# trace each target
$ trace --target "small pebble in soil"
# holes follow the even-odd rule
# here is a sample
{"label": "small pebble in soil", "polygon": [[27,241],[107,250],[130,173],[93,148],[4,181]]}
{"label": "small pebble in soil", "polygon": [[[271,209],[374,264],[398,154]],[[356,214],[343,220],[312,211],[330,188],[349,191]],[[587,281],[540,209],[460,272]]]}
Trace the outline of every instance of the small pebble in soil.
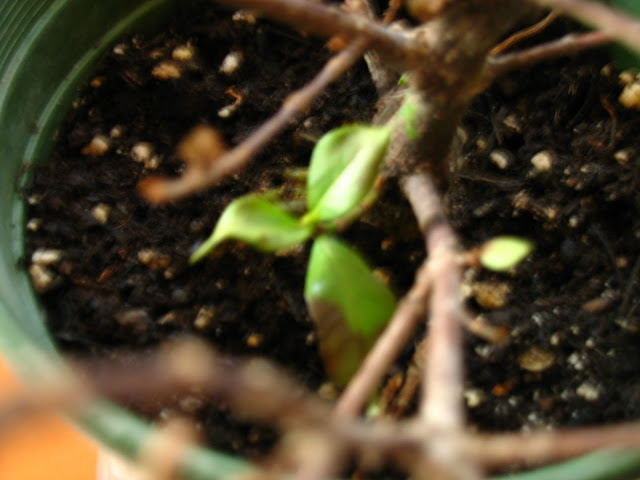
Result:
{"label": "small pebble in soil", "polygon": [[27,197],[27,203],[29,206],[33,206],[39,204],[43,197],[42,195],[38,194],[32,194]]}
{"label": "small pebble in soil", "polygon": [[151,318],[146,310],[141,308],[135,308],[131,309],[128,309],[117,312],[114,316],[119,325],[132,331],[132,333],[139,334],[148,331],[152,326],[152,322]]}
{"label": "small pebble in soil", "polygon": [[257,20],[256,16],[255,11],[242,9],[235,12],[232,17],[232,20],[236,22],[245,22],[252,25],[256,24]]}
{"label": "small pebble in soil", "polygon": [[110,131],[109,136],[114,139],[122,137],[124,133],[125,128],[121,125],[116,125],[112,127]]}
{"label": "small pebble in soil", "polygon": [[390,285],[392,274],[388,269],[382,268],[375,268],[372,273],[375,277],[383,283],[388,286]]}
{"label": "small pebble in soil", "polygon": [[640,81],[637,80],[632,83],[626,84],[619,96],[618,101],[624,106],[631,109],[640,110]]}
{"label": "small pebble in soil", "polygon": [[534,168],[534,174],[538,175],[537,174],[549,172],[552,168],[554,163],[554,155],[552,151],[546,150],[542,150],[534,155],[531,159],[531,163]]}
{"label": "small pebble in soil", "polygon": [[103,135],[96,135],[91,141],[91,142],[82,148],[81,153],[88,156],[101,156],[108,152],[110,148],[110,142],[109,138]]}
{"label": "small pebble in soil", "polygon": [[182,76],[182,72],[180,67],[177,62],[169,60],[165,60],[157,64],[152,70],[151,75],[156,78],[160,80],[174,80],[178,79]]}
{"label": "small pebble in soil", "polygon": [[514,195],[512,203],[513,207],[517,210],[528,210],[532,201],[530,195],[524,190],[519,192]]}
{"label": "small pebble in soil", "polygon": [[488,309],[493,310],[501,308],[506,304],[512,289],[508,283],[488,282],[475,282],[471,284],[471,293],[476,302],[482,307]]}
{"label": "small pebble in soil", "polygon": [[174,323],[175,323],[178,318],[178,314],[175,310],[171,310],[158,319],[158,324],[161,325],[168,325]]}
{"label": "small pebble in soil", "polygon": [[172,59],[179,61],[188,61],[192,59],[195,54],[195,50],[193,46],[189,44],[184,44],[186,45],[181,45],[174,48],[171,55]]}
{"label": "small pebble in soil", "polygon": [[582,353],[574,352],[567,358],[567,362],[576,370],[581,371],[585,369],[585,357]]}
{"label": "small pebble in soil", "polygon": [[518,134],[522,133],[522,123],[515,114],[508,114],[503,121],[503,125],[513,132],[518,133]]}
{"label": "small pebble in soil", "polygon": [[252,333],[247,337],[246,344],[247,346],[251,348],[256,348],[260,346],[263,342],[264,340],[264,335],[257,333]]}
{"label": "small pebble in soil", "polygon": [[177,270],[171,266],[164,270],[163,275],[166,280],[170,280],[174,278],[177,272]]}
{"label": "small pebble in soil", "polygon": [[61,259],[63,254],[61,250],[44,248],[40,248],[35,250],[32,254],[31,259],[32,264],[35,264],[47,266],[56,263]]}
{"label": "small pebble in soil", "polygon": [[32,218],[30,219],[29,219],[26,225],[26,229],[29,231],[33,232],[37,232],[41,227],[43,223],[42,219],[40,218]]}
{"label": "small pebble in soil", "polygon": [[494,350],[491,345],[485,344],[480,344],[474,347],[474,349],[475,353],[483,359],[489,359]]}
{"label": "small pebble in soil", "polygon": [[149,55],[150,58],[154,60],[158,60],[164,58],[165,54],[165,53],[164,49],[160,48],[159,48],[152,50]]}
{"label": "small pebble in soil", "polygon": [[471,388],[464,391],[464,396],[466,403],[469,408],[474,408],[480,405],[486,400],[486,396],[483,390],[476,388]]}
{"label": "small pebble in soil", "polygon": [[93,88],[100,88],[104,83],[107,77],[103,76],[98,76],[93,78],[90,82],[90,86]]}
{"label": "small pebble in soil", "polygon": [[509,151],[505,149],[496,149],[489,154],[489,158],[499,169],[503,170],[509,168],[513,163],[515,159],[513,154]]}
{"label": "small pebble in soil", "polygon": [[555,346],[557,346],[561,344],[562,338],[563,335],[557,332],[555,333],[554,333],[550,336],[549,341],[550,345]]}
{"label": "small pebble in soil", "polygon": [[198,312],[194,321],[194,327],[199,330],[204,330],[210,325],[212,321],[215,316],[216,310],[215,306],[210,305],[201,307]]}
{"label": "small pebble in soil", "polygon": [[94,207],[91,212],[94,219],[103,225],[107,223],[109,216],[111,212],[111,208],[108,204],[100,203]]}
{"label": "small pebble in soil", "polygon": [[546,427],[544,428],[550,427],[546,423],[544,419],[539,412],[534,411],[527,415],[527,424],[523,426],[522,431],[528,431],[533,429],[537,429],[541,427]]}
{"label": "small pebble in soil", "polygon": [[218,71],[226,75],[230,75],[234,73],[241,65],[243,60],[243,56],[242,52],[238,51],[232,51],[227,54],[223,60],[221,65]]}
{"label": "small pebble in soil", "polygon": [[143,249],[138,252],[137,257],[138,261],[143,264],[154,270],[161,270],[165,269],[170,265],[171,261],[171,257],[156,250],[152,249]]}
{"label": "small pebble in soil", "polygon": [[518,365],[523,369],[532,372],[541,372],[551,367],[554,363],[555,357],[553,352],[539,347],[533,346],[518,356]]}
{"label": "small pebble in soil", "polygon": [[576,393],[581,397],[588,401],[597,401],[600,395],[600,391],[598,387],[590,382],[585,381],[576,389]]}
{"label": "small pebble in soil", "polygon": [[113,47],[112,52],[116,55],[124,55],[126,52],[127,48],[126,44],[122,43],[118,44]]}
{"label": "small pebble in soil", "polygon": [[633,153],[633,149],[629,148],[625,148],[617,151],[614,154],[614,158],[617,162],[619,165],[624,166],[628,164],[630,160]]}
{"label": "small pebble in soil", "polygon": [[221,118],[228,118],[236,112],[241,103],[236,99],[237,100],[232,103],[227,105],[218,110],[217,115]]}
{"label": "small pebble in soil", "polygon": [[485,340],[495,345],[500,344],[507,340],[509,338],[510,332],[506,326],[502,325],[494,325],[490,322],[488,320],[485,315],[480,314],[466,322],[465,326],[468,331],[476,336]]}
{"label": "small pebble in soil", "polygon": [[481,137],[476,140],[476,148],[478,152],[478,153],[482,153],[486,150],[488,146],[488,142],[487,139]]}
{"label": "small pebble in soil", "polygon": [[569,227],[574,228],[576,228],[581,224],[579,216],[573,215],[569,218],[568,223]]}
{"label": "small pebble in soil", "polygon": [[624,269],[628,267],[629,265],[629,260],[628,258],[623,256],[618,256],[620,257],[616,257],[616,267],[620,269]]}
{"label": "small pebble in soil", "polygon": [[39,293],[44,293],[53,289],[57,284],[58,278],[55,273],[42,264],[31,264],[28,270],[35,290]]}
{"label": "small pebble in soil", "polygon": [[145,168],[152,170],[156,169],[159,165],[159,158],[154,153],[154,149],[152,144],[148,142],[137,142],[131,149],[131,158],[136,162],[144,164]]}

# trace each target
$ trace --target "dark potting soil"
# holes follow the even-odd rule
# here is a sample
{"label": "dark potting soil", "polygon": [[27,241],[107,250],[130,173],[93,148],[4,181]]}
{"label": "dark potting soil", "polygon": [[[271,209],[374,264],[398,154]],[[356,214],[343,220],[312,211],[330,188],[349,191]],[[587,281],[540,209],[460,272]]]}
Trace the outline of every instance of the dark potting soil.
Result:
{"label": "dark potting soil", "polygon": [[[29,206],[25,260],[46,311],[48,326],[64,352],[108,356],[121,347],[151,348],[167,338],[188,334],[203,336],[225,354],[267,356],[314,390],[326,380],[302,295],[307,250],[281,256],[265,255],[231,242],[209,259],[191,267],[186,262],[193,249],[208,236],[225,206],[240,194],[284,185],[286,168],[306,165],[315,140],[332,127],[372,118],[377,96],[362,62],[316,100],[304,119],[277,137],[246,169],[209,191],[162,208],[148,205],[137,195],[136,184],[151,173],[178,174],[183,166],[173,151],[183,136],[196,125],[208,122],[220,131],[228,144],[236,145],[277,109],[287,94],[309,81],[330,56],[321,40],[306,37],[275,23],[232,15],[206,2],[177,12],[168,29],[155,37],[132,35],[113,48],[95,72],[88,88],[82,93],[49,161],[35,168],[25,197]],[[640,170],[640,115],[619,105],[620,81],[603,52],[545,64],[505,77],[474,102],[459,132],[461,151],[446,201],[449,214],[466,247],[474,247],[497,235],[514,234],[535,240],[536,251],[511,274],[467,270],[465,287],[471,312],[509,330],[508,340],[496,346],[467,333],[465,394],[471,426],[488,431],[596,424],[640,418],[640,354],[639,341],[640,205],[637,192]],[[387,276],[399,297],[407,290],[425,253],[409,208],[392,184],[376,207],[344,234]],[[240,423],[231,412],[193,396],[163,409],[196,414],[209,443],[218,448],[254,457],[276,438],[270,430]],[[401,371],[413,348],[410,344],[395,371]]]}

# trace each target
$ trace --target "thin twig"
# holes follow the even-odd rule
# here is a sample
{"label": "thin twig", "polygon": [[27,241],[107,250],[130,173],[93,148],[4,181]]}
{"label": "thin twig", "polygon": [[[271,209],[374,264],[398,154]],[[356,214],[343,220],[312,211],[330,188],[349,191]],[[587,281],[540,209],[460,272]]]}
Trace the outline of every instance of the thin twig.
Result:
{"label": "thin twig", "polygon": [[616,40],[621,42],[638,51],[640,50],[640,21],[633,19],[628,15],[620,11],[597,2],[584,0],[535,0],[540,5],[559,9],[581,22],[596,28]]}
{"label": "thin twig", "polygon": [[477,465],[462,455],[457,439],[464,431],[465,421],[462,400],[463,379],[462,322],[464,315],[460,289],[462,283],[457,240],[452,228],[445,219],[438,190],[432,180],[425,174],[414,174],[403,179],[402,188],[413,209],[425,238],[429,256],[428,267],[432,282],[429,316],[429,341],[426,353],[422,401],[420,407],[421,425],[438,433],[436,440],[427,444],[431,454],[430,462],[434,462],[447,471],[455,472],[454,477],[467,479],[482,478]]}
{"label": "thin twig", "polygon": [[324,67],[312,81],[301,89],[288,96],[277,113],[258,127],[258,129],[239,145],[212,161],[206,169],[187,169],[183,176],[175,180],[162,177],[149,177],[142,181],[139,187],[146,199],[153,203],[164,203],[178,199],[214,185],[223,178],[246,166],[249,161],[271,140],[299,115],[308,109],[315,98],[331,83],[358,61],[368,46],[367,40],[360,38],[355,40],[346,48],[330,59]]}
{"label": "thin twig", "polygon": [[581,428],[559,431],[540,431],[527,434],[518,433],[493,435],[468,435],[461,439],[465,453],[487,467],[492,468],[516,464],[537,464],[563,460],[604,448],[638,448],[640,444],[640,422],[636,422],[610,426],[604,426]]}
{"label": "thin twig", "polygon": [[193,341],[172,343],[152,353],[131,355],[135,360],[135,368],[123,369],[109,361],[86,360],[76,366],[92,391],[99,392],[105,396],[137,405],[146,400],[171,399],[181,393],[192,393],[195,389],[205,397],[228,402],[238,414],[250,420],[273,425],[283,429],[304,426],[325,425],[330,415],[331,407],[329,403],[321,400],[267,362],[262,360],[242,361],[220,356],[203,344]]}
{"label": "thin twig", "polygon": [[[421,448],[426,441],[431,446],[453,441],[463,458],[491,468],[515,463],[537,463],[561,460],[605,447],[636,448],[640,445],[640,422],[628,423],[615,426],[585,428],[553,432],[545,431],[526,434],[470,435],[462,431],[451,434],[434,425],[425,426],[419,418],[408,423],[380,424],[332,417],[328,404],[321,402],[264,362],[238,362],[218,356],[199,344],[187,343],[161,349],[153,354],[138,355],[127,370],[109,361],[83,362],[81,377],[90,380],[90,384],[76,381],[61,375],[49,387],[22,393],[5,404],[6,410],[0,409],[0,418],[15,418],[47,408],[68,412],[81,411],[87,403],[95,400],[97,393],[126,397],[130,401],[167,398],[182,390],[195,388],[229,402],[233,409],[251,419],[269,423],[289,431],[307,432],[311,437],[322,439],[345,455],[350,452],[375,455],[382,459],[394,459],[401,462],[422,460],[423,464],[442,464],[438,450]],[[158,443],[144,447],[149,461],[169,449],[173,450],[179,446],[181,453],[174,455],[164,464],[168,473],[184,463],[190,439],[172,432],[159,432],[154,434]],[[467,475],[459,478],[469,479],[478,477]],[[324,464],[328,456],[316,466]],[[330,457],[336,460],[335,452]]]}
{"label": "thin twig", "polygon": [[221,3],[230,5],[236,8],[245,8],[254,9],[271,18],[278,21],[306,31],[324,36],[331,36],[336,34],[345,35],[352,38],[364,38],[372,48],[392,55],[396,58],[403,58],[413,50],[402,33],[388,29],[383,25],[368,19],[361,15],[353,15],[346,13],[336,6],[327,5],[320,2],[305,0],[216,0]]}
{"label": "thin twig", "polygon": [[568,34],[559,39],[535,46],[531,48],[520,51],[489,57],[487,63],[487,80],[492,80],[514,70],[531,66],[539,62],[565,56],[573,55],[580,52],[591,48],[595,48],[606,44],[612,42],[612,36],[603,32],[590,32],[583,34]]}
{"label": "thin twig", "polygon": [[559,17],[559,10],[553,10],[541,20],[535,24],[529,27],[515,33],[491,49],[490,55],[494,56],[502,53],[524,40],[541,33]]}

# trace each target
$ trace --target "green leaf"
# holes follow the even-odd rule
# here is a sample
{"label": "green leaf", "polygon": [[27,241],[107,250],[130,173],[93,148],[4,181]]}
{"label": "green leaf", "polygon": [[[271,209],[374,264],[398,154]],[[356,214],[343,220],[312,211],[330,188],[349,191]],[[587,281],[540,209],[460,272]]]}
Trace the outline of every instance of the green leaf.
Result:
{"label": "green leaf", "polygon": [[491,240],[481,247],[480,262],[485,268],[495,271],[502,271],[507,270],[515,266],[525,258],[534,249],[534,244],[530,241],[523,238],[512,236],[500,236]]}
{"label": "green leaf", "polygon": [[631,14],[636,17],[640,17],[640,3],[636,0],[609,0],[609,3],[613,6],[626,12]]}
{"label": "green leaf", "polygon": [[219,220],[212,234],[196,252],[190,257],[190,263],[195,263],[207,255],[218,245],[228,239],[235,239],[246,243],[261,251],[272,252],[293,247],[304,242],[312,235],[313,231],[311,227],[301,225],[297,219],[261,196],[250,194],[234,200],[225,210]]}
{"label": "green leaf", "polygon": [[395,297],[389,289],[371,270],[360,256],[350,248],[331,235],[322,235],[314,241],[309,262],[305,286],[305,298],[311,315],[316,325],[320,351],[328,373],[337,384],[344,386],[358,368],[369,349],[395,310]]}
{"label": "green leaf", "polygon": [[307,181],[307,202],[309,213],[303,217],[303,224],[308,224],[335,220],[348,212],[359,204],[372,188],[389,141],[390,128],[355,124],[341,127],[331,131],[322,137],[317,144],[312,154]]}
{"label": "green leaf", "polygon": [[417,110],[417,105],[414,103],[410,103],[405,101],[400,108],[400,115],[404,122],[404,127],[406,135],[413,140],[417,139],[418,133]]}
{"label": "green leaf", "polygon": [[[618,43],[612,47],[612,51],[615,63],[621,69],[637,68],[640,67],[640,45],[631,46],[633,50]],[[634,17],[640,17],[640,2],[637,0],[610,0],[608,3],[617,8],[629,14]]]}

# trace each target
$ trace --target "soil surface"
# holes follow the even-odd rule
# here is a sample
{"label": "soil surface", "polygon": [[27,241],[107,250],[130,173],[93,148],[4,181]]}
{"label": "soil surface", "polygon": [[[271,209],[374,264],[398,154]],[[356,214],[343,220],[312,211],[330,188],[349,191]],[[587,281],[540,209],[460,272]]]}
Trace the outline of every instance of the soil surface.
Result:
{"label": "soil surface", "polygon": [[[307,249],[282,256],[264,255],[231,242],[209,259],[190,268],[186,262],[193,249],[208,236],[225,206],[242,193],[283,185],[285,168],[306,165],[315,141],[329,129],[352,121],[367,121],[374,113],[376,95],[363,62],[318,98],[304,120],[278,137],[247,169],[212,190],[166,207],[150,207],[135,192],[138,181],[151,173],[178,174],[183,165],[173,151],[186,132],[202,122],[217,127],[229,145],[236,145],[276,110],[286,95],[312,78],[330,55],[321,42],[267,21],[236,17],[205,2],[194,10],[178,11],[167,31],[155,37],[130,36],[111,50],[82,94],[50,160],[35,169],[25,196],[29,206],[25,260],[46,310],[49,327],[64,351],[77,354],[111,355],[115,347],[150,348],[165,339],[187,333],[201,335],[226,354],[267,356],[314,390],[326,380],[302,295]],[[471,427],[487,431],[530,429],[545,426],[586,425],[640,418],[640,355],[639,342],[640,205],[637,192],[640,169],[640,115],[619,105],[620,86],[617,73],[607,63],[606,51],[579,57],[545,64],[505,77],[474,102],[459,132],[460,153],[446,201],[448,213],[466,248],[474,247],[497,235],[514,234],[535,240],[537,250],[509,275],[467,270],[465,288],[471,312],[510,332],[506,341],[496,345],[466,334],[466,397]],[[344,234],[385,274],[399,297],[408,289],[425,254],[408,206],[392,184],[376,207]],[[270,430],[240,423],[230,412],[194,396],[157,409],[196,413],[208,441],[215,447],[249,456],[259,455],[276,438]],[[414,347],[410,344],[395,368],[401,372]]]}

